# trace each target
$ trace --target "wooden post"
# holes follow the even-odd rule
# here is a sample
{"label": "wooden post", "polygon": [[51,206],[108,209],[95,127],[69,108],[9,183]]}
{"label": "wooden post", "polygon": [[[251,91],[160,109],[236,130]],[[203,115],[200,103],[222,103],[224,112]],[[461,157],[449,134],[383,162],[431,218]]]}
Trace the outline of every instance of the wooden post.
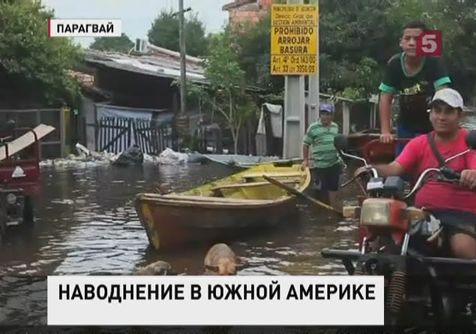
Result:
{"label": "wooden post", "polygon": [[379,95],[375,94],[373,94],[369,100],[370,103],[372,104],[370,113],[369,128],[372,129],[377,128],[377,116],[379,101]]}
{"label": "wooden post", "polygon": [[342,112],[343,116],[343,135],[349,135],[350,131],[350,112],[349,103],[345,101],[343,101],[343,108]]}
{"label": "wooden post", "polygon": [[94,126],[95,134],[95,140],[94,144],[95,148],[95,151],[99,151],[99,135],[100,125],[97,116],[97,106],[95,102],[94,105],[94,120],[95,128]]}
{"label": "wooden post", "polygon": [[59,111],[60,125],[60,153],[61,157],[65,157],[66,156],[65,137],[66,137],[65,130],[65,114],[63,109],[62,107]]}
{"label": "wooden post", "polygon": [[[42,117],[41,113],[42,113],[41,109],[37,109],[39,110],[36,110],[36,121],[37,125],[38,125],[42,123]],[[40,160],[43,160],[43,141],[40,141],[39,145],[38,146],[39,150],[38,154],[40,158]]]}
{"label": "wooden post", "polygon": [[63,125],[64,129],[64,152],[63,156],[66,156],[71,153],[71,133],[72,135],[71,126],[71,108],[67,106],[63,106],[62,110],[61,111],[64,116],[64,121]]}

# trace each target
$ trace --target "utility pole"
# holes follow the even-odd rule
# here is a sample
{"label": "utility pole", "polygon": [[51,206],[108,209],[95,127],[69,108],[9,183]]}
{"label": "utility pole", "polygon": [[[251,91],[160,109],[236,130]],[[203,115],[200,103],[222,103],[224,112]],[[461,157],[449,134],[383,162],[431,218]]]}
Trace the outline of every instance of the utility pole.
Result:
{"label": "utility pole", "polygon": [[179,35],[180,57],[180,115],[184,117],[186,110],[186,47],[185,43],[184,22],[184,0],[179,0]]}
{"label": "utility pole", "polygon": [[[303,6],[303,0],[287,0],[287,5],[273,5],[271,19],[271,73],[277,75],[285,75],[284,115],[283,152],[283,159],[302,157],[302,145],[305,132],[305,75],[309,76],[317,71],[317,64],[318,50],[316,33],[317,35],[318,20],[316,6],[307,4]],[[318,86],[309,90],[318,93]],[[314,102],[314,114],[316,114],[317,102]],[[318,85],[318,79],[312,83]]]}
{"label": "utility pole", "polygon": [[[313,122],[317,121],[319,114],[319,106],[320,102],[319,97],[319,74],[320,70],[319,65],[319,51],[317,50],[316,62],[316,66],[317,70],[316,74],[309,76],[308,95],[308,118],[309,124],[313,123]],[[319,50],[319,25],[319,20],[317,20],[318,24],[315,28],[317,31],[317,44],[316,46]],[[316,5],[319,13],[319,0],[309,0],[309,4]]]}
{"label": "utility pole", "polygon": [[176,115],[176,138],[179,143],[179,137],[187,134],[189,127],[189,120],[186,114],[186,50],[184,22],[184,13],[191,10],[191,8],[184,9],[184,0],[179,0],[179,11],[173,14],[173,16],[179,14],[179,38],[180,60],[180,111],[178,115]]}
{"label": "utility pole", "polygon": [[[283,150],[283,159],[302,157],[302,144],[305,130],[304,121],[305,100],[304,99],[304,76],[300,75],[285,75],[284,116]],[[302,4],[304,0],[287,0],[287,4]]]}

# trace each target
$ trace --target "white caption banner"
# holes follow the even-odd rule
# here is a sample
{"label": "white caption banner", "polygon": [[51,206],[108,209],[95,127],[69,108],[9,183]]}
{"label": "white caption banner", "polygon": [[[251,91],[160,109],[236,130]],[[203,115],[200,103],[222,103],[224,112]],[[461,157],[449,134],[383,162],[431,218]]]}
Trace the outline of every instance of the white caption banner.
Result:
{"label": "white caption banner", "polygon": [[[48,276],[48,310],[47,321],[48,325],[384,325],[384,281],[382,276]],[[197,291],[201,292],[199,297]]]}
{"label": "white caption banner", "polygon": [[48,36],[51,37],[120,37],[122,32],[122,21],[118,19],[50,19],[48,22]]}

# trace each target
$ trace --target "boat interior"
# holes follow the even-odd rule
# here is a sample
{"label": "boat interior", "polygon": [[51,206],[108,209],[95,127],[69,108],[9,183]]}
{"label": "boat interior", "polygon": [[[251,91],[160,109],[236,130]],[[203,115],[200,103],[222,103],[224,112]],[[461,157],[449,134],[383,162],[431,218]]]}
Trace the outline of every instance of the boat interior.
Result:
{"label": "boat interior", "polygon": [[287,165],[282,165],[274,163],[265,163],[253,167],[225,178],[215,181],[206,184],[178,194],[184,196],[198,196],[222,198],[254,200],[271,200],[280,198],[289,195],[286,190],[270,183],[262,177],[265,175],[271,177],[286,185],[291,186],[299,190],[303,190],[308,186],[310,177],[308,171],[301,171],[301,164]]}

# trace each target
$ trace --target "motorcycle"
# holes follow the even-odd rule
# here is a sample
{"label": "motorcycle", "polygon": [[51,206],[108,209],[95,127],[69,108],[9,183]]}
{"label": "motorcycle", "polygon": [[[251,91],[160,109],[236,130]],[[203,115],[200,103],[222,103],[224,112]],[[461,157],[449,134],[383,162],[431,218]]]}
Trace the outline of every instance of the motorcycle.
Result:
{"label": "motorcycle", "polygon": [[[34,219],[33,198],[39,191],[40,186],[39,182],[40,170],[40,144],[36,133],[30,128],[16,127],[15,121],[7,121],[0,129],[0,151],[3,155],[0,159],[0,243],[1,245],[9,227],[20,226],[29,227],[33,225]],[[12,154],[8,146],[16,139],[31,131],[35,141],[17,153]]]}
{"label": "motorcycle", "polygon": [[[411,206],[411,198],[430,174],[436,174],[440,182],[458,182],[460,174],[443,165],[439,168],[429,168],[423,171],[410,191],[405,193],[405,183],[401,177],[391,176],[384,178],[379,176],[377,170],[371,167],[366,159],[344,152],[347,145],[345,136],[337,136],[334,143],[339,152],[346,157],[361,161],[367,166],[367,172],[354,176],[344,186],[354,181],[361,182],[367,177],[366,188],[361,183],[361,187],[366,193],[365,198],[360,201],[359,205],[343,207],[344,217],[358,219],[358,240],[359,250],[322,249],[321,256],[341,260],[349,275],[383,275],[385,279],[385,323],[393,325],[416,321],[420,323],[425,316],[431,323],[442,324],[453,324],[457,321],[470,321],[472,308],[476,303],[476,282],[472,278],[476,277],[476,260],[452,258],[446,236],[447,227],[451,226],[449,221],[439,220],[434,213]],[[469,152],[476,147],[476,130],[467,133],[466,142],[469,148],[447,159],[446,163]],[[471,235],[476,238],[476,233]]]}

